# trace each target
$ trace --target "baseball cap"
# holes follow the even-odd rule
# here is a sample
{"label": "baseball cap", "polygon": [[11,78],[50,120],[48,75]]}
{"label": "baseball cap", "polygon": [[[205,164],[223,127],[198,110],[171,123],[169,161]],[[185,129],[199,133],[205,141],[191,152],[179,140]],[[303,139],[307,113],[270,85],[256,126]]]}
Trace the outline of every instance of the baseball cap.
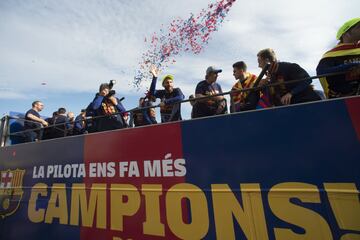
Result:
{"label": "baseball cap", "polygon": [[206,71],[206,75],[208,75],[210,73],[218,73],[222,72],[222,69],[219,69],[213,66],[209,66]]}
{"label": "baseball cap", "polygon": [[360,18],[354,18],[344,23],[340,28],[337,33],[336,37],[339,41],[343,34],[344,34],[351,28],[356,25],[356,24],[360,22]]}
{"label": "baseball cap", "polygon": [[164,84],[164,81],[167,79],[172,79],[170,80],[174,81],[174,76],[169,74],[169,75],[164,76],[162,80],[162,84]]}

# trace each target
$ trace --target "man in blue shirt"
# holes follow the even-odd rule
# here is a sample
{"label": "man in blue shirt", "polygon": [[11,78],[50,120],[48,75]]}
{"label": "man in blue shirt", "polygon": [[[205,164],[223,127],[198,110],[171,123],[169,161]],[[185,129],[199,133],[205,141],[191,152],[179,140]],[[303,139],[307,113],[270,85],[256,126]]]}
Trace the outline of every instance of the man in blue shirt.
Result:
{"label": "man in blue shirt", "polygon": [[173,84],[174,78],[172,75],[167,75],[163,78],[162,83],[164,90],[156,90],[156,84],[158,73],[158,69],[151,67],[150,72],[153,76],[152,82],[151,84],[149,93],[150,95],[161,99],[160,106],[161,123],[182,120],[181,113],[181,103],[176,103],[183,100],[184,96],[180,88],[174,88]]}
{"label": "man in blue shirt", "polygon": [[86,128],[86,110],[84,109],[82,109],[80,114],[76,117],[74,123],[74,127],[73,134],[76,135],[80,135],[86,133],[87,133]]}
{"label": "man in blue shirt", "polygon": [[95,118],[94,122],[96,131],[102,131],[118,129],[123,128],[126,126],[121,114],[126,111],[121,103],[115,96],[111,94],[109,96],[110,90],[110,86],[106,83],[102,83],[99,88],[99,93],[97,93],[93,101],[89,106],[90,110],[92,110]]}
{"label": "man in blue shirt", "polygon": [[[227,106],[226,99],[222,96],[216,96],[200,100],[196,100],[195,104],[193,106],[192,117],[195,118],[223,114],[227,113]],[[222,93],[222,89],[220,85],[216,81],[219,73],[223,71],[220,69],[218,69],[213,66],[207,67],[205,79],[197,84],[195,92],[195,96],[196,98],[214,95]]]}

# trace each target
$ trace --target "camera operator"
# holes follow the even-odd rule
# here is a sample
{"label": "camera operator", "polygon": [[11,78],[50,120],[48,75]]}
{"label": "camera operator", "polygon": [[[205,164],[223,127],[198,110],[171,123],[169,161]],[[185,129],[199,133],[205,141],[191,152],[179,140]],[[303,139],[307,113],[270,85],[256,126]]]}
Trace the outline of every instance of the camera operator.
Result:
{"label": "camera operator", "polygon": [[89,106],[92,111],[93,109],[95,119],[94,120],[96,131],[102,131],[118,129],[126,127],[126,125],[121,113],[126,111],[122,104],[120,102],[115,96],[115,91],[111,90],[114,83],[112,79],[108,85],[108,83],[104,83],[100,85],[99,90],[95,97],[93,101]]}

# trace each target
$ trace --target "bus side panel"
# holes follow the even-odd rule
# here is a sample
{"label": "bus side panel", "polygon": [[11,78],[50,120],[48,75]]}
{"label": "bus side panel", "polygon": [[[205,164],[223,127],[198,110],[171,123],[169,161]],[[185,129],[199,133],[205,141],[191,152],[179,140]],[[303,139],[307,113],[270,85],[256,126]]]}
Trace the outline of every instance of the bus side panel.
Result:
{"label": "bus side panel", "polygon": [[[294,192],[280,193],[279,197],[285,199],[293,194],[292,203],[315,212],[323,218],[331,229],[334,239],[339,239],[343,234],[353,232],[346,229],[340,229],[338,220],[336,220],[324,188],[324,183],[351,183],[357,185],[357,191],[352,194],[356,204],[359,208],[360,170],[360,142],[354,129],[351,116],[348,112],[344,101],[330,101],[325,104],[321,103],[309,104],[275,109],[271,111],[250,112],[182,123],[184,157],[187,161],[187,181],[198,186],[203,189],[211,189],[213,184],[227,184],[236,196],[241,207],[243,201],[239,184],[255,183],[260,185],[268,235],[270,239],[275,239],[274,228],[288,229],[298,234],[305,234],[304,228],[282,219],[275,215],[269,203],[269,190],[295,183],[300,183],[305,186],[312,185],[316,187],[320,199],[319,203],[306,203],[299,200]],[[215,239],[218,229],[215,223],[214,209],[211,192],[206,190],[210,214],[210,229],[206,239]],[[234,228],[236,239],[245,239],[243,227],[234,218]],[[352,116],[360,113],[359,105],[353,109]],[[360,214],[354,221],[360,224]],[[356,231],[360,235],[360,228]]]}
{"label": "bus side panel", "polygon": [[[168,214],[172,214],[166,208],[165,200],[167,190],[177,184],[186,182],[184,176],[179,177],[173,176],[173,170],[169,170],[167,175],[164,171],[164,165],[155,165],[158,163],[162,163],[165,158],[169,164],[168,167],[173,169],[172,161],[183,158],[180,123],[175,123],[142,128],[128,129],[121,131],[114,131],[86,136],[85,143],[85,165],[101,163],[115,163],[116,168],[114,177],[85,177],[84,182],[89,186],[94,183],[105,183],[108,189],[113,188],[111,192],[108,190],[107,195],[106,230],[101,229],[94,227],[90,228],[84,227],[81,228],[81,239],[91,239],[113,240],[113,238],[128,239],[159,239],[159,236],[153,236],[143,228],[143,224],[149,217],[147,212],[151,210],[146,208],[146,202],[150,201],[144,198],[147,193],[159,190],[160,194],[157,201],[153,201],[155,205],[159,204],[160,225],[163,225],[163,234],[158,234],[164,236],[168,239],[177,239],[171,231],[166,223]],[[132,193],[140,197],[140,203],[132,215],[123,217],[123,232],[116,228],[116,219],[111,222],[111,215],[116,213],[112,208],[111,195],[119,191],[125,195]],[[144,171],[145,162],[154,166],[160,166],[154,175],[146,175]],[[116,199],[115,201],[122,202],[122,199]],[[136,170],[140,171],[138,176]],[[128,190],[122,188],[133,188]],[[130,169],[135,169],[132,173]],[[150,190],[155,188],[158,190]]]}
{"label": "bus side panel", "polygon": [[[0,220],[0,239],[60,239],[60,237],[66,239],[79,239],[80,233],[79,228],[62,224],[59,224],[59,218],[53,218],[50,224],[39,223],[35,224],[29,219],[28,212],[30,197],[32,191],[36,191],[38,185],[42,184],[48,187],[45,191],[45,196],[38,198],[35,204],[37,210],[44,210],[42,218],[44,223],[46,216],[53,184],[64,184],[66,188],[66,195],[71,196],[71,187],[73,183],[82,182],[82,178],[73,178],[55,177],[56,171],[47,177],[47,171],[49,166],[72,164],[78,164],[83,162],[83,149],[84,137],[77,137],[75,138],[67,138],[41,142],[17,145],[1,149],[0,154],[0,168],[3,174],[7,170],[14,170],[16,169],[25,170],[22,184],[18,187],[22,188],[23,194],[18,209],[11,215]],[[39,168],[44,167],[44,176],[39,175]],[[70,199],[68,196],[67,201],[67,206],[70,207]],[[4,200],[10,195],[1,195]]]}
{"label": "bus side panel", "polygon": [[[0,169],[1,173],[0,206],[0,239],[103,239],[108,240],[145,239],[290,239],[298,237],[310,239],[350,239],[360,236],[360,209],[359,200],[360,178],[359,97],[252,112],[242,113],[202,119],[86,135],[0,148]],[[64,169],[71,167],[71,176],[64,176]],[[82,166],[85,173],[78,172]]]}

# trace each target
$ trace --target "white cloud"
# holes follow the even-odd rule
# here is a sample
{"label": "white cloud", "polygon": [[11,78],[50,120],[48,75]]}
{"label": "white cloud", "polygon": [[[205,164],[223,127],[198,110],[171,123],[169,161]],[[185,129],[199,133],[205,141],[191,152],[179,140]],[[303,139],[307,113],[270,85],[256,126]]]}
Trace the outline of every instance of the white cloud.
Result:
{"label": "white cloud", "polygon": [[27,99],[27,96],[25,94],[13,91],[12,89],[0,88],[0,99]]}

